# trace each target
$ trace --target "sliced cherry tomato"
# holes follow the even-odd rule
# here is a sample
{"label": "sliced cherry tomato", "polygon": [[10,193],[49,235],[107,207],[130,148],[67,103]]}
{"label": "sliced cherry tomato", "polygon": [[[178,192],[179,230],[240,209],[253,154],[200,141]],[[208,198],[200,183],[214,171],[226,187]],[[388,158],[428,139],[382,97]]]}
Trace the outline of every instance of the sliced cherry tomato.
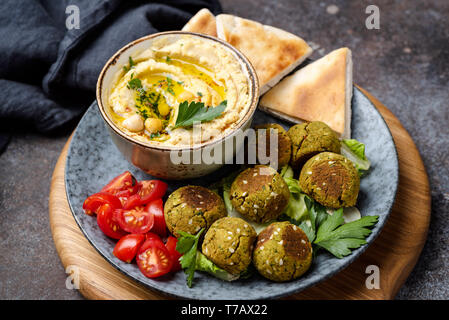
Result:
{"label": "sliced cherry tomato", "polygon": [[171,270],[172,272],[176,272],[182,269],[179,259],[182,255],[176,250],[177,239],[173,236],[169,236],[167,240],[165,245],[171,257],[173,263],[172,266]]}
{"label": "sliced cherry tomato", "polygon": [[156,199],[156,200],[149,202],[145,208],[145,210],[154,216],[154,225],[151,231],[157,234],[162,237],[166,237],[167,236],[167,232],[164,214],[163,207],[163,203],[162,199]]}
{"label": "sliced cherry tomato", "polygon": [[113,216],[115,208],[111,205],[106,203],[100,206],[97,211],[97,223],[102,232],[108,236],[115,239],[120,239],[128,233],[121,229],[118,223],[114,221]]}
{"label": "sliced cherry tomato", "polygon": [[121,198],[123,202],[123,208],[126,209],[131,209],[137,206],[140,206],[141,204],[141,200],[139,195],[138,194],[134,194],[127,198],[126,197],[122,198]]}
{"label": "sliced cherry tomato", "polygon": [[147,277],[152,278],[158,277],[170,272],[173,263],[170,254],[165,246],[161,240],[154,237],[152,237],[143,243],[136,257],[137,264],[142,273]]}
{"label": "sliced cherry tomato", "polygon": [[136,194],[130,196],[123,206],[125,209],[129,209],[138,206],[147,204],[152,201],[163,197],[166,191],[168,186],[165,182],[158,180],[144,180],[139,183],[139,189]]}
{"label": "sliced cherry tomato", "polygon": [[112,180],[100,191],[105,192],[118,196],[116,197],[128,197],[134,194],[138,191],[138,183],[134,176],[128,171],[126,171]]}
{"label": "sliced cherry tomato", "polygon": [[131,233],[142,234],[146,233],[153,227],[154,223],[154,219],[153,215],[146,211],[144,206],[138,206],[128,210],[123,209],[119,209],[115,210],[114,215],[114,219],[120,226],[124,230]]}
{"label": "sliced cherry tomato", "polygon": [[104,204],[109,204],[114,208],[112,209],[117,209],[122,207],[121,202],[117,197],[111,194],[103,192],[99,192],[90,196],[85,200],[83,204],[83,208],[86,214],[91,215],[95,214],[93,213],[97,213],[98,209]]}
{"label": "sliced cherry tomato", "polygon": [[145,240],[145,235],[141,234],[128,234],[121,238],[117,243],[114,248],[113,253],[117,258],[125,262],[129,263],[133,260],[137,253],[137,252],[141,245]]}
{"label": "sliced cherry tomato", "polygon": [[146,233],[145,234],[145,240],[152,239],[154,239],[162,241],[160,237],[156,234],[152,232],[148,232]]}

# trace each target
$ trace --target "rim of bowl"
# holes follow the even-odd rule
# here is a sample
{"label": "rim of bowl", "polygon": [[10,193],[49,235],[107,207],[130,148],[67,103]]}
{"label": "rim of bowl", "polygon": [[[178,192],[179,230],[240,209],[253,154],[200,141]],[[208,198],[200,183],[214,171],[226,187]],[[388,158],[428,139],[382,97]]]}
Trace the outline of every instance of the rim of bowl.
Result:
{"label": "rim of bowl", "polygon": [[[220,39],[207,35],[198,33],[182,31],[167,31],[153,34],[139,38],[127,44],[117,51],[105,64],[98,78],[96,88],[96,99],[99,110],[103,119],[115,133],[119,135],[126,140],[142,147],[168,151],[178,150],[197,150],[222,141],[232,135],[245,124],[248,118],[252,117],[258,104],[259,96],[259,81],[255,70],[253,66],[243,53],[228,43]],[[106,112],[101,99],[104,77],[109,68],[115,64],[119,58],[125,51],[139,43],[147,40],[166,35],[191,35],[207,39],[218,43],[230,50],[234,53],[241,66],[246,66],[248,73],[247,78],[252,85],[251,96],[251,102],[244,117],[242,117],[235,128],[225,135],[216,140],[207,141],[207,142],[192,146],[178,146],[153,145],[140,141],[129,136],[118,127],[109,117]]]}

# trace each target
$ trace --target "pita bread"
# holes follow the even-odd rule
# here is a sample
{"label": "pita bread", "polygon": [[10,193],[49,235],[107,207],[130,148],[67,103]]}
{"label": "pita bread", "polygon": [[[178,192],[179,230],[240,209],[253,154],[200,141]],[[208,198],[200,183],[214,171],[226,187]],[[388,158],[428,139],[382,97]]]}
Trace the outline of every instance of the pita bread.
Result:
{"label": "pita bread", "polygon": [[216,21],[215,16],[206,8],[202,8],[204,9],[199,10],[196,15],[192,17],[182,29],[182,31],[186,31],[200,33],[209,35],[217,37],[216,26]]}
{"label": "pita bread", "polygon": [[247,57],[254,67],[259,78],[260,90],[260,95],[266,92],[297,66],[303,62],[312,52],[311,48],[304,40],[297,36],[282,30],[253,21],[226,14],[220,14],[216,18],[218,38],[228,42],[239,50]]}
{"label": "pita bread", "polygon": [[343,138],[350,138],[352,87],[352,64],[351,51],[347,48],[340,48],[297,71],[292,75],[285,78],[262,98],[260,102],[260,108],[281,116],[294,122],[300,122],[297,120],[314,121],[321,121],[326,123]]}

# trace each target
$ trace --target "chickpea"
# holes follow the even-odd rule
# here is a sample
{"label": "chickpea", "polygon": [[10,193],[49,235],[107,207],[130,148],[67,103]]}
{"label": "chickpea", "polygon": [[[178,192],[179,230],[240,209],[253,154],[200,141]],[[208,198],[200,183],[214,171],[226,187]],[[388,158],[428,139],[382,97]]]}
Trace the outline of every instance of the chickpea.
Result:
{"label": "chickpea", "polygon": [[192,102],[195,98],[194,94],[188,91],[184,91],[178,95],[178,100],[182,102],[185,101]]}
{"label": "chickpea", "polygon": [[144,129],[144,125],[143,120],[140,115],[136,114],[134,114],[124,120],[122,123],[123,126],[130,131],[134,132],[138,132],[143,130]]}
{"label": "chickpea", "polygon": [[152,133],[156,133],[162,130],[162,122],[160,119],[154,118],[147,118],[145,121],[145,127],[148,132]]}
{"label": "chickpea", "polygon": [[170,106],[168,104],[164,103],[159,103],[158,106],[158,110],[160,115],[165,116],[169,114],[170,112]]}

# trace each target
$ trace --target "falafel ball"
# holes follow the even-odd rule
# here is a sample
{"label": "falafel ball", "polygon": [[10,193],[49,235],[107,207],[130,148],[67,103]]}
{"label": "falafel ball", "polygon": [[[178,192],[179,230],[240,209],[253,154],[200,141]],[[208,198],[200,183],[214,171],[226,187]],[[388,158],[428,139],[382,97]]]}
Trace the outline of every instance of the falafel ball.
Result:
{"label": "falafel ball", "polygon": [[341,155],[329,152],[323,152],[313,157],[305,163],[301,171],[299,179],[299,184],[302,191],[324,206],[333,208],[350,207],[355,205],[356,203],[360,187],[360,179],[357,170],[351,161],[345,157]]}
{"label": "falafel ball", "polygon": [[221,197],[213,191],[201,186],[196,186],[188,185],[180,188],[171,193],[164,206],[164,214],[167,227],[175,237],[179,236],[178,231],[183,231],[192,234],[196,234],[202,228],[208,229],[215,221],[223,217],[227,216],[227,211]]}
{"label": "falafel ball", "polygon": [[329,126],[322,122],[317,121],[307,123],[297,124],[291,127],[287,132],[292,142],[292,154],[290,162],[291,166],[296,170],[300,169],[308,159],[321,152],[330,151],[328,152],[340,153],[340,142],[337,135]]}
{"label": "falafel ball", "polygon": [[219,267],[234,275],[238,275],[247,269],[250,264],[254,242],[257,235],[253,227],[248,223],[242,219],[234,217],[226,217],[215,221],[206,233],[202,246],[202,253]]}
{"label": "falafel ball", "polygon": [[[281,167],[288,164],[290,160],[291,154],[291,140],[287,133],[283,127],[276,123],[272,123],[270,124],[266,124],[255,126],[257,134],[257,155],[259,163],[262,163],[258,155],[266,155],[267,159],[271,157],[270,148],[270,134],[277,134],[277,146],[276,150],[277,156],[278,166]],[[261,137],[261,129],[266,129],[265,141],[261,138],[259,142],[259,137]]]}
{"label": "falafel ball", "polygon": [[258,165],[252,168],[249,168],[240,173],[232,183],[230,191],[230,197],[232,205],[234,209],[247,219],[259,223],[264,223],[275,219],[279,217],[288,204],[290,193],[287,185],[284,180],[277,171],[270,167],[262,165]]}
{"label": "falafel ball", "polygon": [[271,224],[259,234],[253,254],[253,264],[261,275],[273,281],[282,282],[292,280],[297,278],[304,274],[310,267],[312,260],[312,246],[306,234],[297,226],[286,221],[284,222],[276,222]]}

